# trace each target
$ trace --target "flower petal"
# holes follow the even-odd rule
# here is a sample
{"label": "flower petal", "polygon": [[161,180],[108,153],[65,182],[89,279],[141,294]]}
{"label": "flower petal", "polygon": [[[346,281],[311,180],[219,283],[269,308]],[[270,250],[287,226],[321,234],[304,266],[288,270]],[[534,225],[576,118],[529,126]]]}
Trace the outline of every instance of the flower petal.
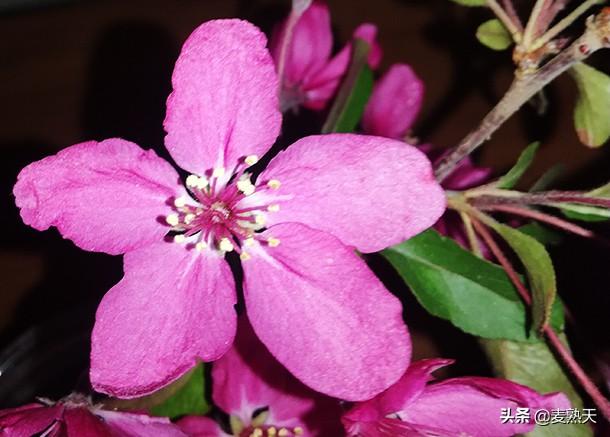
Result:
{"label": "flower petal", "polygon": [[48,407],[37,404],[29,404],[25,406],[8,410],[4,410],[0,412],[0,436],[7,437],[29,437],[42,432],[51,425],[54,421],[59,419],[63,411],[63,407],[59,405]]}
{"label": "flower petal", "polygon": [[253,246],[251,259],[243,263],[244,275],[244,292],[248,316],[256,333],[274,356],[295,376],[314,390],[345,400],[362,400],[370,398],[390,386],[402,375],[409,361],[411,349],[409,336],[402,320],[402,310],[399,301],[387,291],[366,265],[353,251],[331,235],[299,224],[289,223],[273,226],[262,234],[263,239],[273,237],[281,242],[278,247]]}
{"label": "flower petal", "polygon": [[127,254],[124,261],[125,277],[105,295],[97,311],[96,322],[92,335],[91,380],[95,390],[115,396],[127,398],[148,394],[172,382],[194,366],[199,358],[207,361],[219,358],[230,347],[236,328],[236,317],[233,307],[236,301],[233,277],[227,262],[213,254],[202,253],[175,243],[162,242]]}
{"label": "flower petal", "polygon": [[[534,427],[533,418],[533,411],[539,408],[569,408],[570,404],[564,396],[555,394],[544,396],[524,386],[508,381],[489,378],[456,378],[430,386],[411,404],[404,411],[398,412],[401,419],[411,424],[418,425],[432,424],[446,431],[486,437],[501,437],[528,432]],[[517,424],[501,423],[501,408],[511,408],[513,413],[517,407],[530,408],[532,413],[531,423]]]}
{"label": "flower petal", "polygon": [[168,200],[182,193],[178,175],[172,167],[152,151],[146,151],[131,142],[119,139],[110,139],[99,143],[92,141],[75,145],[25,167],[20,173],[13,191],[24,222],[38,230],[45,230],[54,225],[65,238],[72,239],[81,249],[117,254],[133,250],[162,239],[169,229],[158,219],[171,211]]}
{"label": "flower petal", "polygon": [[188,436],[195,437],[231,437],[231,435],[225,433],[217,423],[212,419],[208,417],[198,416],[188,416],[179,420],[177,423],[181,430],[185,432]]}
{"label": "flower petal", "polygon": [[364,132],[368,134],[400,139],[406,135],[419,113],[423,98],[424,85],[409,66],[404,64],[395,64],[388,71],[376,84],[364,112],[362,124]]}
{"label": "flower petal", "polygon": [[305,386],[288,372],[267,350],[254,333],[245,315],[239,322],[238,333],[233,346],[226,354],[213,364],[212,371],[214,403],[230,415],[238,416],[244,424],[248,424],[257,410],[268,407],[267,423],[279,427],[300,427],[305,431],[305,435],[336,435],[341,428],[339,420],[341,409],[339,403],[335,400],[315,392]]}
{"label": "flower petal", "polygon": [[342,240],[344,244],[354,246],[363,252],[374,252],[407,239],[433,225],[446,209],[444,192],[434,178],[430,163],[423,153],[413,147],[399,141],[378,137],[347,134],[331,134],[303,138],[273,159],[259,179],[263,181],[274,179],[282,183],[277,193],[280,199],[280,211],[268,214],[268,223],[299,222],[330,233]]}
{"label": "flower petal", "polygon": [[103,422],[97,417],[93,415],[90,411],[84,408],[67,408],[64,414],[64,420],[66,428],[66,437],[107,437],[112,434],[107,424]]}
{"label": "flower petal", "polygon": [[213,20],[202,24],[193,32],[185,43],[176,64],[172,79],[174,91],[168,98],[166,118],[164,124],[167,133],[166,146],[177,164],[187,171],[201,175],[213,167],[225,167],[230,170],[243,156],[264,154],[274,142],[279,132],[281,121],[278,98],[278,82],[273,61],[266,47],[266,38],[260,30],[250,23],[239,20]]}
{"label": "flower petal", "polygon": [[132,437],[150,436],[161,437],[188,437],[178,426],[174,424],[166,417],[151,417],[144,414],[137,414],[117,411],[97,410],[96,414],[104,419],[108,426],[117,436]]}
{"label": "flower petal", "polygon": [[[319,0],[315,0],[303,13],[294,27],[291,40],[287,49],[283,81],[286,86],[297,86],[311,75],[323,68],[330,56],[333,42],[330,19],[330,14],[327,4]],[[274,60],[279,62],[282,40],[285,36],[285,28],[287,21],[286,19],[280,29],[274,36],[271,43],[271,50]]]}

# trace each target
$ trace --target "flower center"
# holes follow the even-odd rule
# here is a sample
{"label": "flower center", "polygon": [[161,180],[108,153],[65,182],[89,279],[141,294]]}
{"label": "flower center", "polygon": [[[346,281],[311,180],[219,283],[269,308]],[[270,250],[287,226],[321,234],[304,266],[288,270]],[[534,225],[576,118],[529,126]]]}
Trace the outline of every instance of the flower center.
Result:
{"label": "flower center", "polygon": [[238,435],[238,437],[287,437],[302,436],[304,432],[302,428],[298,426],[296,427],[278,427],[265,425],[261,425],[256,427],[250,426],[242,430]]}
{"label": "flower center", "polygon": [[280,207],[277,201],[282,199],[277,192],[281,184],[276,180],[265,181],[258,188],[250,180],[250,174],[243,171],[258,161],[256,156],[252,155],[245,158],[231,174],[227,174],[224,168],[218,168],[208,171],[206,175],[189,175],[185,184],[191,196],[182,196],[173,200],[174,212],[166,217],[166,222],[170,226],[174,242],[202,251],[208,249],[223,252],[237,251],[243,260],[249,259],[249,255],[243,247],[253,245],[255,241],[273,247],[279,245],[279,240],[272,237],[262,238],[260,232],[264,227],[268,213],[278,212]]}

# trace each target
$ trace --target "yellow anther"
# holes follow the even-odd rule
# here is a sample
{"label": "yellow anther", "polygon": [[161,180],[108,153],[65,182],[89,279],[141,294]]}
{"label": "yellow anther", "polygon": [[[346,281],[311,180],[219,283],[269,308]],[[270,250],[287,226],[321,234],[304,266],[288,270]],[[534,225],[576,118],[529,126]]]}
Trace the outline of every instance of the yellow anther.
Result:
{"label": "yellow anther", "polygon": [[244,241],[244,245],[250,247],[254,245],[255,241],[255,239],[251,237],[250,238],[246,238]]}
{"label": "yellow anther", "polygon": [[278,212],[280,209],[280,205],[278,204],[272,204],[268,206],[267,209],[270,212]]}
{"label": "yellow anther", "polygon": [[284,428],[281,428],[278,433],[278,436],[283,437],[285,437],[289,435],[289,433],[288,429]]}
{"label": "yellow anther", "polygon": [[302,435],[304,432],[303,428],[298,426],[294,428],[293,431],[295,435]]}
{"label": "yellow anther", "polygon": [[276,190],[280,188],[281,184],[279,180],[275,179],[274,179],[267,181],[267,186],[272,189]]}
{"label": "yellow anther", "polygon": [[264,216],[260,214],[256,214],[258,215],[255,215],[255,223],[259,225],[264,225],[266,222],[266,220]]}
{"label": "yellow anther", "polygon": [[250,166],[255,164],[257,163],[259,159],[257,155],[250,155],[245,158],[245,163]]}
{"label": "yellow anther", "polygon": [[267,429],[267,433],[269,437],[273,437],[276,436],[277,430],[276,432],[276,428],[272,426]]}
{"label": "yellow anther", "polygon": [[218,178],[224,176],[225,172],[225,168],[223,167],[218,167],[213,170],[212,176]]}
{"label": "yellow anther", "polygon": [[267,242],[270,247],[276,247],[280,245],[280,240],[272,237],[268,239]]}
{"label": "yellow anther", "polygon": [[187,200],[184,196],[180,196],[174,200],[174,204],[177,208],[181,208],[185,206],[186,204],[186,200]]}
{"label": "yellow anther", "polygon": [[208,186],[209,182],[206,177],[200,177],[198,179],[196,187],[201,190],[202,190]]}
{"label": "yellow anther", "polygon": [[201,241],[199,241],[195,246],[196,250],[200,251],[200,252],[206,249],[207,248],[207,244],[205,242]]}
{"label": "yellow anther", "polygon": [[237,182],[237,188],[247,196],[248,196],[254,193],[256,188],[255,187],[251,182],[249,179],[242,179]]}
{"label": "yellow anther", "polygon": [[191,213],[189,213],[185,215],[184,219],[184,223],[186,224],[190,224],[195,218],[196,217],[195,214]]}
{"label": "yellow anther", "polygon": [[178,225],[180,221],[179,218],[180,217],[176,214],[171,214],[166,217],[166,221],[169,225],[174,226]]}
{"label": "yellow anther", "polygon": [[231,415],[229,421],[230,419],[230,424],[231,430],[233,435],[239,435],[243,430],[245,426],[239,417],[234,415]]}
{"label": "yellow anther", "polygon": [[179,243],[184,243],[186,239],[185,235],[181,234],[179,234],[174,236],[174,242]]}
{"label": "yellow anther", "polygon": [[261,437],[263,436],[263,432],[262,429],[258,428],[255,428],[251,434],[251,437]]}
{"label": "yellow anther", "polygon": [[220,240],[219,245],[220,250],[227,252],[230,252],[234,250],[234,246],[232,242],[227,238],[225,237]]}
{"label": "yellow anther", "polygon": [[190,174],[186,179],[186,185],[189,187],[197,187],[199,181],[199,177],[193,174]]}
{"label": "yellow anther", "polygon": [[244,251],[242,251],[241,255],[240,253],[240,258],[242,261],[246,261],[250,259],[251,259],[251,255],[248,253]]}

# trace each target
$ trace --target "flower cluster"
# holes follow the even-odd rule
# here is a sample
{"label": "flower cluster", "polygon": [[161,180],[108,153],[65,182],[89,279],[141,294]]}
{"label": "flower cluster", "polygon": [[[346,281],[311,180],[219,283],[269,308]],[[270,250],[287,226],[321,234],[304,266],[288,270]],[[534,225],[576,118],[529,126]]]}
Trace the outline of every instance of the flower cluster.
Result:
{"label": "flower cluster", "polygon": [[[39,231],[53,227],[84,250],[123,256],[124,278],[107,292],[98,308],[92,339],[90,378],[95,391],[124,399],[151,394],[179,379],[201,360],[212,363],[212,397],[217,410],[213,417],[188,416],[174,424],[166,419],[106,410],[75,394],[57,403],[34,404],[0,412],[1,436],[49,435],[206,436],[392,436],[439,435],[505,436],[530,431],[534,424],[502,425],[499,420],[500,409],[525,406],[536,409],[570,405],[563,394],[543,395],[509,381],[480,378],[457,378],[429,385],[433,371],[451,361],[434,359],[411,363],[411,344],[400,301],[386,289],[360,256],[398,244],[437,224],[446,209],[445,191],[434,178],[428,150],[405,142],[423,99],[423,84],[408,65],[394,65],[378,82],[362,117],[362,134],[332,134],[303,137],[275,156],[267,155],[280,132],[283,110],[300,106],[322,111],[336,92],[351,59],[351,42],[334,55],[328,7],[323,1],[314,0],[288,32],[288,21],[278,27],[268,50],[266,36],[251,23],[234,19],[210,21],[197,28],[184,44],[172,77],[173,91],[167,101],[165,146],[179,170],[150,150],[120,138],[76,144],[22,169],[13,191],[24,222]],[[455,190],[482,182],[490,172],[465,164],[445,184]],[[374,25],[364,24],[353,35],[370,43],[369,65],[377,68],[381,58]],[[281,78],[275,68],[282,61]]]}

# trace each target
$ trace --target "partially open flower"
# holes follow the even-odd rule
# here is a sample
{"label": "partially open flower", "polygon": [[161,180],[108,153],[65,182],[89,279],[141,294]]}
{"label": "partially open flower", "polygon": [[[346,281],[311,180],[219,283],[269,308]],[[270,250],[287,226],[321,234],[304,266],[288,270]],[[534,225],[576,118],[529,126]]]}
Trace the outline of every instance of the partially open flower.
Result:
{"label": "partially open flower", "polygon": [[[280,78],[281,92],[281,103],[283,111],[300,105],[315,110],[322,110],[334,95],[349,65],[353,43],[347,43],[340,52],[332,57],[333,39],[329,10],[325,1],[315,0],[301,15],[293,29],[292,36],[286,33],[287,19],[276,29],[270,43],[272,56],[277,64],[283,63],[283,70]],[[373,24],[362,24],[355,31],[353,37],[362,39],[370,45],[369,65],[374,69],[378,66],[382,57],[381,49],[375,39],[377,30]],[[285,59],[281,60],[282,48],[286,43]],[[285,41],[288,35],[291,41]]]}
{"label": "partially open flower", "polygon": [[[531,431],[534,426],[534,414],[539,409],[553,410],[570,408],[570,402],[563,393],[542,395],[527,387],[506,380],[481,377],[461,377],[430,384],[432,372],[439,368],[451,364],[453,360],[437,359],[428,359],[413,363],[397,383],[373,399],[357,404],[343,416],[343,422],[349,436],[374,437],[399,437],[430,436],[457,437],[462,436],[485,437],[506,437]],[[515,421],[503,423],[501,416],[503,408],[514,411],[518,408],[528,409],[530,417]]]}
{"label": "partially open flower", "polygon": [[152,417],[141,414],[105,410],[96,405],[92,405],[89,399],[79,394],[73,394],[56,403],[43,399],[38,403],[34,403],[7,410],[0,410],[0,437],[30,437],[34,435],[39,435],[51,437],[70,437],[77,436],[100,437],[141,437],[145,436],[166,437],[188,437],[178,427],[170,422],[168,418]]}
{"label": "partially open flower", "polygon": [[286,371],[271,355],[257,339],[247,321],[244,317],[240,322],[237,336],[233,347],[220,359],[212,365],[212,394],[214,403],[230,417],[227,430],[229,434],[223,431],[220,425],[210,418],[193,416],[182,419],[177,423],[183,430],[194,437],[233,436],[247,437],[288,436],[337,436],[343,435],[340,419],[342,411],[338,401],[315,392],[307,388]]}

